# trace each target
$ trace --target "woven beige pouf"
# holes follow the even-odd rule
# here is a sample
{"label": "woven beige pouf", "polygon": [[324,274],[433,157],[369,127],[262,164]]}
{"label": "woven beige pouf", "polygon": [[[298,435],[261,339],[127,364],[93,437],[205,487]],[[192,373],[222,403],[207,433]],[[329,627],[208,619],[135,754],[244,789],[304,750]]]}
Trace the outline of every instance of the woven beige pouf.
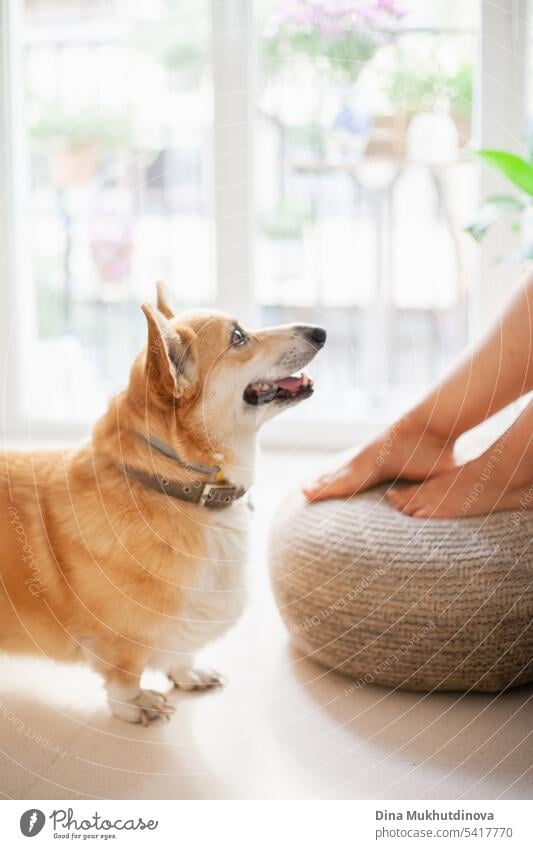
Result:
{"label": "woven beige pouf", "polygon": [[299,494],[290,495],[279,510],[273,524],[270,548],[272,582],[279,609],[296,646],[308,657],[351,677],[354,688],[371,683],[414,690],[471,690],[494,692],[533,680],[533,512],[524,509],[477,519],[426,521],[403,516],[388,506],[380,488],[348,500],[335,500],[308,505]]}

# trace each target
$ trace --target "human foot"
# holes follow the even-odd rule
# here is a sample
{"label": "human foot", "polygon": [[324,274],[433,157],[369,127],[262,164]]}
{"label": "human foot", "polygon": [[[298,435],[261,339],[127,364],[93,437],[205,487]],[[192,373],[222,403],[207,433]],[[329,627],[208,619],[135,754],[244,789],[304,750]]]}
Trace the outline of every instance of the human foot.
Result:
{"label": "human foot", "polygon": [[406,417],[397,422],[378,438],[362,449],[349,461],[335,472],[324,475],[303,490],[309,501],[319,501],[325,499],[346,497],[370,488],[384,481],[402,479],[420,481],[434,475],[441,474],[454,468],[453,449],[453,440],[445,439]]}
{"label": "human foot", "polygon": [[494,512],[509,510],[525,510],[533,508],[533,444],[530,433],[515,432],[516,424],[481,456],[472,461],[417,485],[390,490],[386,496],[391,506],[403,513],[418,518],[444,519],[488,515]]}

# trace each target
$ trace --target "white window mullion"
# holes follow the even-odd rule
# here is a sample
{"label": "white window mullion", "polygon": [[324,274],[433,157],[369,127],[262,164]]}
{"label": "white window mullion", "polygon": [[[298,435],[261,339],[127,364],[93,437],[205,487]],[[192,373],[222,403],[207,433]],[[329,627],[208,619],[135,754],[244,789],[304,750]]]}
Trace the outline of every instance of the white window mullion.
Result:
{"label": "white window mullion", "polygon": [[212,32],[212,66],[214,109],[213,142],[213,173],[217,290],[217,301],[221,307],[249,322],[254,320],[253,294],[253,157],[254,89],[253,3],[249,0],[211,0]]}
{"label": "white window mullion", "polygon": [[[529,63],[529,0],[482,0],[474,118],[475,123],[474,142],[479,147],[501,149],[524,155],[524,133],[527,116],[527,82]],[[516,265],[506,265],[497,262],[498,258],[507,255],[515,246],[506,227],[495,226],[491,229],[482,243],[481,254],[480,283],[477,302],[473,304],[473,328],[474,332],[494,318],[517,278],[519,270]],[[486,165],[480,166],[480,197],[512,192],[511,185]]]}
{"label": "white window mullion", "polygon": [[24,149],[20,115],[20,57],[19,20],[20,4],[14,0],[0,0],[0,123],[0,364],[2,371],[2,428],[4,435],[19,436],[22,417],[22,383],[25,358],[33,340],[33,307],[28,305],[27,276],[25,272],[25,256],[30,250],[22,244],[20,223],[23,200],[21,177],[23,170]]}

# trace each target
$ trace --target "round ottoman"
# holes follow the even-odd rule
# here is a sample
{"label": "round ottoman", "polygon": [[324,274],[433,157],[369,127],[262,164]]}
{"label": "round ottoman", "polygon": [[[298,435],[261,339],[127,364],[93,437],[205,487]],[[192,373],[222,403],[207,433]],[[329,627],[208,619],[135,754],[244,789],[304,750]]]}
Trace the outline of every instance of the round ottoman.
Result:
{"label": "round ottoman", "polygon": [[351,677],[354,688],[371,683],[414,690],[471,690],[495,692],[533,680],[533,512],[525,509],[481,518],[426,521],[407,517],[391,509],[383,497],[385,489],[377,489],[350,499],[307,504],[299,493],[289,496],[277,513],[272,528],[270,550],[272,584],[279,609],[295,645],[310,658]]}

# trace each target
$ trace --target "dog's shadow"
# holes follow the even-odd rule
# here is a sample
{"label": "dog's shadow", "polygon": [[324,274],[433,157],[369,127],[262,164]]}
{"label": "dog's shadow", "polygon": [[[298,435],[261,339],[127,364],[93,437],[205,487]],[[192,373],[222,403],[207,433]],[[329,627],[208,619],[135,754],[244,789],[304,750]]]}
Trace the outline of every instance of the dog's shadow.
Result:
{"label": "dog's shadow", "polygon": [[187,704],[196,694],[172,694],[171,700],[177,710],[169,723],[159,720],[146,727],[125,723],[111,716],[104,701],[85,710],[76,704],[46,702],[31,693],[0,692],[0,795],[10,798],[53,799],[156,799],[187,799],[219,798],[222,791],[216,776],[202,755],[200,747],[196,745],[191,711],[187,710]]}
{"label": "dog's shadow", "polygon": [[[286,659],[297,686],[303,688],[307,697],[306,713],[290,722],[283,721],[283,703],[276,701],[273,708],[277,712],[276,725],[279,734],[286,734],[286,746],[295,757],[300,757],[306,768],[316,767],[316,753],[313,749],[313,735],[321,734],[325,748],[329,748],[332,760],[346,756],[368,758],[384,765],[390,759],[416,769],[423,764],[449,774],[454,770],[464,777],[485,776],[498,770],[504,770],[510,782],[522,777],[533,760],[529,716],[533,694],[533,686],[518,687],[502,694],[462,693],[455,692],[429,693],[394,690],[374,685],[355,688],[348,677],[326,669],[317,663],[307,659],[295,648],[287,647]],[[309,706],[309,702],[317,706],[323,720],[321,732],[315,709]],[[300,727],[299,737],[301,745],[295,745],[294,729],[298,723]],[[309,740],[305,739],[306,718]]]}

